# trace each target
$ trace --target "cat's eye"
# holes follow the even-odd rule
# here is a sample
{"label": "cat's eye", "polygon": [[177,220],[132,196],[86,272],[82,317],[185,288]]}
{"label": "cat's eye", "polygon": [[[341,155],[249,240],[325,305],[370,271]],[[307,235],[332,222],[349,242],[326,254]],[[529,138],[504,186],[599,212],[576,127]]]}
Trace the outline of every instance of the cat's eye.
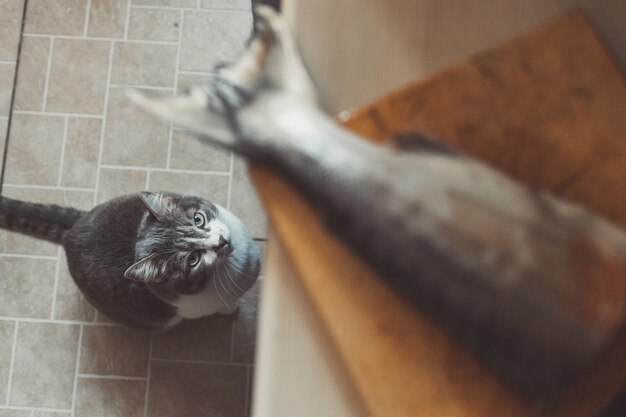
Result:
{"label": "cat's eye", "polygon": [[193,267],[197,265],[199,265],[198,264],[200,260],[200,256],[198,252],[191,252],[188,258],[188,262],[189,266]]}
{"label": "cat's eye", "polygon": [[201,212],[196,212],[194,215],[194,222],[195,226],[199,228],[203,228],[204,227],[206,223],[206,219],[205,215]]}

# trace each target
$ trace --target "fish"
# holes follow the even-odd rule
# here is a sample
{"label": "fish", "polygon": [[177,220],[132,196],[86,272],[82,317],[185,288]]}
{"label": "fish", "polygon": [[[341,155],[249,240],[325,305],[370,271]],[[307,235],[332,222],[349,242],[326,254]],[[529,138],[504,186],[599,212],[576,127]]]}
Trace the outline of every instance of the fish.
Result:
{"label": "fish", "polygon": [[303,63],[296,44],[285,21],[269,7],[255,7],[255,32],[241,56],[234,62],[216,67],[209,81],[175,96],[162,96],[137,89],[127,88],[127,95],[133,102],[159,117],[183,127],[202,142],[231,150],[251,161],[271,168],[290,182],[307,198],[330,232],[339,237],[387,283],[419,310],[430,316],[528,401],[557,395],[607,347],[623,325],[626,296],[626,231],[587,209],[521,183],[485,163],[421,132],[408,134],[395,141],[400,146],[386,146],[370,142],[339,125],[319,104],[315,86]]}

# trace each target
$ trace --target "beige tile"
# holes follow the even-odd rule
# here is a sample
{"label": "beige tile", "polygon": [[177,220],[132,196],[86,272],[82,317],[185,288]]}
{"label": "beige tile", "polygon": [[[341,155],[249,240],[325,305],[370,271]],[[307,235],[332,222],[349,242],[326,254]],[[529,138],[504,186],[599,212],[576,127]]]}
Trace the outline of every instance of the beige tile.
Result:
{"label": "beige tile", "polygon": [[230,152],[218,148],[201,142],[184,131],[174,130],[172,134],[172,145],[170,159],[170,168],[212,171],[229,172],[231,159]]}
{"label": "beige tile", "polygon": [[52,412],[34,411],[32,417],[71,417],[72,414],[69,412]]}
{"label": "beige tile", "polygon": [[68,117],[67,136],[65,146],[64,158],[61,184],[65,186],[91,188],[95,187],[97,166],[101,132],[102,120],[98,118]]}
{"label": "beige tile", "polygon": [[259,284],[257,283],[238,301],[239,309],[234,323],[233,346],[233,361],[237,363],[254,364],[255,356],[257,321],[257,310],[259,295]]}
{"label": "beige tile", "polygon": [[11,140],[8,148],[6,164],[5,182],[11,184],[57,185],[64,128],[64,118],[59,116],[50,116],[15,114],[12,121],[10,136]]}
{"label": "beige tile", "polygon": [[87,0],[29,0],[26,15],[25,33],[47,34],[54,35],[82,35],[85,21],[86,7]]}
{"label": "beige tile", "polygon": [[142,417],[143,414],[146,384],[144,381],[124,380],[109,380],[86,378],[79,378],[77,387],[75,415],[82,417]]}
{"label": "beige tile", "polygon": [[98,203],[102,203],[114,197],[135,193],[145,190],[147,172],[135,170],[117,169],[111,169],[103,168],[100,170],[98,200]]}
{"label": "beige tile", "polygon": [[0,116],[8,116],[10,111],[12,93],[13,91],[14,80],[15,64],[3,63],[5,64],[0,64]]}
{"label": "beige tile", "polygon": [[[46,189],[36,188],[23,188],[5,185],[2,192],[3,196],[24,201],[47,204],[56,204],[74,207],[84,210],[91,210],[93,199],[93,192],[87,192]],[[25,236],[0,230],[0,252],[36,255],[56,256],[58,252],[58,246],[48,242]]]}
{"label": "beige tile", "polygon": [[24,36],[20,56],[20,67],[17,82],[14,110],[24,110],[41,111],[43,108],[44,92],[51,42],[49,38],[42,37]]}
{"label": "beige tile", "polygon": [[205,198],[215,203],[225,206],[227,199],[229,177],[224,175],[217,175],[193,174],[166,172],[152,172],[150,178],[149,189],[152,191],[170,191],[185,194],[190,194]]}
{"label": "beige tile", "polygon": [[24,1],[25,0],[5,0],[0,3],[0,60],[9,61],[16,61],[18,45],[19,41]]}
{"label": "beige tile", "polygon": [[30,417],[32,416],[31,411],[22,410],[4,409],[0,409],[0,417]]}
{"label": "beige tile", "polygon": [[173,87],[175,78],[177,49],[176,45],[151,44],[135,42],[116,42],[114,47],[113,62],[111,81],[114,84],[128,84],[167,87]]}
{"label": "beige tile", "polygon": [[54,39],[51,68],[46,107],[47,111],[97,114],[101,114],[104,108],[104,101],[111,43],[106,41],[63,39]]}
{"label": "beige tile", "polygon": [[86,299],[74,282],[69,272],[66,257],[63,250],[60,259],[58,283],[57,284],[56,298],[54,315],[54,319],[61,320],[95,321],[95,309]]}
{"label": "beige tile", "polygon": [[245,411],[247,367],[235,365],[215,365],[180,363],[167,363],[155,361],[152,366],[148,404],[148,417],[242,417]]}
{"label": "beige tile", "polygon": [[265,238],[267,234],[267,220],[265,212],[259,200],[256,192],[248,176],[245,162],[241,159],[237,158],[234,166],[230,210],[241,219],[254,237]]}
{"label": "beige tile", "polygon": [[78,325],[27,323],[20,323],[19,325],[10,399],[10,405],[62,409],[67,409],[71,407],[79,331]]}
{"label": "beige tile", "polygon": [[179,7],[192,8],[196,8],[197,4],[197,0],[133,0],[133,5],[151,5],[158,6]]}
{"label": "beige tile", "polygon": [[[250,36],[252,29],[252,13],[235,11],[212,11],[198,12],[186,11],[184,17],[182,41],[180,55],[180,70],[209,71],[217,64],[233,61],[242,51],[247,40]],[[219,43],[214,41],[220,39]]]}
{"label": "beige tile", "polygon": [[0,321],[0,403],[4,404],[6,396],[6,391],[9,380],[9,376],[15,327],[15,323],[11,321]]}
{"label": "beige tile", "polygon": [[103,162],[107,164],[155,167],[165,167],[169,137],[169,125],[159,121],[134,105],[127,99],[120,89],[112,88],[109,96],[103,155]]}
{"label": "beige tile", "polygon": [[124,38],[125,24],[129,0],[91,0],[88,27],[88,36],[101,37]]}
{"label": "beige tile", "polygon": [[208,82],[212,78],[208,75],[196,74],[178,73],[178,83],[177,85],[179,90],[183,90],[192,86],[200,85]]}
{"label": "beige tile", "polygon": [[230,362],[231,352],[231,341],[233,322],[233,317],[227,316],[213,316],[207,318],[185,322],[167,332],[155,335],[153,350],[153,358],[165,359],[196,360],[219,362]]}
{"label": "beige tile", "polygon": [[201,0],[201,8],[212,9],[221,9],[236,10],[251,11],[251,0]]}
{"label": "beige tile", "polygon": [[79,371],[84,374],[111,375],[135,377],[143,377],[147,375],[149,355],[150,335],[122,327],[112,326],[85,326],[83,336],[81,352],[81,361]]}
{"label": "beige tile", "polygon": [[180,11],[176,10],[139,8],[132,8],[130,17],[128,37],[130,39],[161,41],[174,41],[178,40],[181,17]]}
{"label": "beige tile", "polygon": [[50,317],[53,295],[57,261],[44,259],[33,259],[6,257],[0,257],[0,268],[3,277],[0,294],[0,316],[34,318],[42,318],[46,319]]}

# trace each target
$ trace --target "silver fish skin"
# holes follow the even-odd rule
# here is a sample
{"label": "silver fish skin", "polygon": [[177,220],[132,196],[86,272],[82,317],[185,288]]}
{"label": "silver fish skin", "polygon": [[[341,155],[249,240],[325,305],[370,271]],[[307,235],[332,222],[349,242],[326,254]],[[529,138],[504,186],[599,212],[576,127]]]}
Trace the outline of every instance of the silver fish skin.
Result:
{"label": "silver fish skin", "polygon": [[626,232],[583,208],[525,186],[480,161],[417,133],[408,139],[414,143],[411,152],[372,143],[340,126],[318,106],[315,90],[284,21],[269,8],[259,7],[256,12],[256,33],[239,61],[217,69],[213,80],[176,97],[158,97],[133,89],[127,93],[137,104],[163,118],[188,128],[200,140],[229,149],[280,172],[308,198],[330,230],[342,239],[386,281],[422,311],[426,312],[528,399],[536,400],[557,394],[604,350],[624,323],[626,293]]}

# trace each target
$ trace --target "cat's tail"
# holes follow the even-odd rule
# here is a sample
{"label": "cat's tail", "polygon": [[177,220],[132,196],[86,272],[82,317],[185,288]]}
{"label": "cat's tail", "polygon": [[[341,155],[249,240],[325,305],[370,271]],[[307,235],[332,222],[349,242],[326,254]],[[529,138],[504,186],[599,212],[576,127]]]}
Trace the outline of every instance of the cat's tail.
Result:
{"label": "cat's tail", "polygon": [[39,204],[15,200],[4,197],[0,197],[0,228],[20,233],[55,243],[61,243],[65,234],[86,212],[72,208],[55,205]]}

